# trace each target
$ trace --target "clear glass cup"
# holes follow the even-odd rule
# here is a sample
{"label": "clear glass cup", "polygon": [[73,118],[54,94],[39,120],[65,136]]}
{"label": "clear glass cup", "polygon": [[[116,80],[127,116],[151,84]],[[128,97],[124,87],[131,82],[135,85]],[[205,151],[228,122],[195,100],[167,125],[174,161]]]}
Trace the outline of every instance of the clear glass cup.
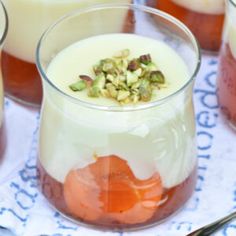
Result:
{"label": "clear glass cup", "polygon": [[[6,144],[6,133],[4,119],[4,95],[2,78],[1,65],[0,66],[0,160],[2,160]],[[7,15],[6,10],[3,4],[0,0],[0,61],[1,63],[2,50],[2,46],[4,42],[7,33],[8,27],[8,19]]]}
{"label": "clear glass cup", "polygon": [[[32,1],[24,0],[21,1],[17,0],[3,0],[4,4],[6,7],[9,17],[9,30],[3,50],[2,61],[2,68],[5,90],[7,95],[17,101],[24,104],[38,106],[41,104],[42,96],[42,87],[40,78],[35,63],[35,52],[37,43],[40,37],[47,27],[57,19],[71,10],[100,3],[109,3],[111,0],[53,0],[55,1],[45,0]],[[116,0],[113,2],[130,3],[131,0]]]}
{"label": "clear glass cup", "polygon": [[225,115],[228,120],[230,125],[236,130],[236,0],[226,0],[226,17],[224,29],[223,40],[222,46],[220,52],[218,72],[218,93],[219,103],[222,111]]}
{"label": "clear glass cup", "polygon": [[[42,77],[44,94],[41,117],[38,168],[38,180],[40,189],[51,205],[71,220],[88,225],[112,230],[119,229],[136,229],[149,226],[160,222],[181,208],[190,197],[195,187],[197,163],[196,152],[194,110],[192,100],[192,90],[194,79],[199,70],[200,62],[200,55],[198,45],[193,35],[184,25],[172,17],[162,12],[148,7],[128,4],[116,5],[111,4],[89,8],[71,14],[56,23],[45,32],[38,45],[36,57],[37,66]],[[56,85],[48,73],[48,69],[52,62],[62,50],[76,42],[84,42],[95,36],[102,36],[113,35],[115,41],[117,33],[123,37],[130,36],[143,36],[148,39],[153,39],[153,46],[161,42],[176,53],[188,72],[184,84],[168,96],[159,100],[131,106],[110,106],[83,101],[72,96]],[[128,12],[136,16],[135,20],[131,19],[127,20],[124,31],[123,20]],[[101,48],[88,50],[88,54],[95,53]],[[171,71],[176,72],[177,67],[171,64]],[[103,47],[107,50],[108,44],[104,43]],[[87,27],[77,30],[86,23]],[[154,15],[158,21],[153,20]],[[86,57],[82,57],[81,63]],[[91,48],[96,47],[91,44]]]}
{"label": "clear glass cup", "polygon": [[225,9],[224,4],[224,0],[212,0],[208,1],[202,0],[147,0],[147,4],[154,6],[155,3],[156,8],[166,12],[172,15],[182,21],[191,30],[198,40],[202,49],[206,51],[214,52],[218,52],[221,44],[222,31],[224,19],[224,11]]}

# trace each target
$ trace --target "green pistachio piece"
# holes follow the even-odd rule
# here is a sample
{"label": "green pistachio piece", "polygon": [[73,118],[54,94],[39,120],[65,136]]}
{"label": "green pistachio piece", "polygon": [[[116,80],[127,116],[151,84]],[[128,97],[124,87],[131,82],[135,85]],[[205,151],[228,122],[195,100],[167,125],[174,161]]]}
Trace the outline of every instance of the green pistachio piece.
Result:
{"label": "green pistachio piece", "polygon": [[104,97],[109,98],[110,96],[109,92],[107,91],[109,90],[103,89],[100,91],[100,94]]}
{"label": "green pistachio piece", "polygon": [[92,85],[89,90],[88,95],[92,97],[99,97],[100,93],[100,92],[105,86],[105,82],[106,80],[104,75],[103,74],[99,74],[101,75],[97,76],[95,80],[93,81]]}
{"label": "green pistachio piece", "polygon": [[83,80],[88,83],[92,83],[92,81],[93,81],[91,77],[86,75],[81,75],[79,76],[81,80]]}
{"label": "green pistachio piece", "polygon": [[157,70],[157,65],[156,67],[155,63],[151,62],[146,66],[146,70],[149,71],[153,71]]}
{"label": "green pistachio piece", "polygon": [[160,87],[160,84],[156,82],[152,82],[151,85],[152,89],[155,90],[153,89],[158,89],[159,91]]}
{"label": "green pistachio piece", "polygon": [[107,58],[108,59],[101,60],[100,64],[102,65],[102,71],[107,73],[112,74],[115,72],[115,64],[113,59]]}
{"label": "green pistachio piece", "polygon": [[119,87],[118,86],[120,82],[119,78],[117,77],[115,77],[112,82],[112,83],[115,87]]}
{"label": "green pistachio piece", "polygon": [[116,58],[125,58],[129,56],[130,54],[130,50],[129,49],[126,49],[122,50],[118,52],[113,56]]}
{"label": "green pistachio piece", "polygon": [[138,69],[140,65],[139,64],[138,60],[136,59],[134,59],[130,61],[128,65],[128,68],[126,68],[130,71],[134,71]]}
{"label": "green pistachio piece", "polygon": [[116,73],[118,75],[122,74],[122,75],[126,73],[128,65],[128,60],[126,59],[120,59],[122,60],[118,60],[116,63],[117,68]]}
{"label": "green pistachio piece", "polygon": [[121,90],[119,92],[118,90],[117,100],[120,101],[124,100],[130,96],[130,92],[129,91]]}
{"label": "green pistachio piece", "polygon": [[136,83],[138,80],[138,75],[137,74],[133,72],[127,71],[127,84],[128,86],[132,86],[132,84]]}
{"label": "green pistachio piece", "polygon": [[162,72],[160,71],[152,71],[150,74],[150,81],[156,83],[164,84],[165,82],[165,78]]}
{"label": "green pistachio piece", "polygon": [[135,89],[132,89],[131,92],[132,95],[138,95],[139,93],[139,88]]}
{"label": "green pistachio piece", "polygon": [[129,97],[128,97],[120,102],[122,103],[120,104],[129,104],[131,102],[131,98]]}
{"label": "green pistachio piece", "polygon": [[142,82],[138,81],[134,83],[133,83],[131,87],[131,89],[134,89],[132,90],[137,89],[138,89],[141,83]]}
{"label": "green pistachio piece", "polygon": [[106,87],[108,92],[110,96],[110,97],[115,98],[117,98],[118,92],[113,84],[109,83],[105,85],[107,86]]}
{"label": "green pistachio piece", "polygon": [[146,102],[151,100],[152,93],[152,89],[151,86],[150,81],[146,80],[142,80],[142,81],[140,85],[139,90],[141,101],[142,101]]}
{"label": "green pistachio piece", "polygon": [[97,87],[90,87],[88,91],[88,96],[91,97],[99,97],[101,91],[102,90]]}
{"label": "green pistachio piece", "polygon": [[132,95],[131,98],[133,102],[133,103],[137,103],[139,101],[139,97],[136,93],[135,95]]}
{"label": "green pistachio piece", "polygon": [[126,80],[126,76],[124,75],[119,75],[118,77],[121,82],[127,81]]}
{"label": "green pistachio piece", "polygon": [[99,75],[99,74],[103,73],[102,66],[99,64],[93,66],[93,70],[95,74],[95,75]]}
{"label": "green pistachio piece", "polygon": [[129,90],[129,88],[127,84],[125,82],[121,81],[119,83],[118,89],[123,90]]}
{"label": "green pistachio piece", "polygon": [[145,54],[147,55],[142,55],[139,57],[139,61],[143,64],[148,65],[152,60],[150,54]]}
{"label": "green pistachio piece", "polygon": [[106,78],[108,81],[112,82],[114,80],[114,76],[110,74],[108,74]]}
{"label": "green pistachio piece", "polygon": [[80,91],[84,90],[87,86],[86,82],[83,80],[81,80],[77,82],[73,84],[72,84],[69,86],[72,91]]}
{"label": "green pistachio piece", "polygon": [[104,75],[99,75],[99,77],[98,75],[94,81],[93,80],[92,87],[98,87],[99,89],[103,89],[105,87],[105,83],[106,79]]}
{"label": "green pistachio piece", "polygon": [[136,70],[133,72],[133,73],[137,75],[139,77],[140,77],[142,73],[142,69],[140,68]]}

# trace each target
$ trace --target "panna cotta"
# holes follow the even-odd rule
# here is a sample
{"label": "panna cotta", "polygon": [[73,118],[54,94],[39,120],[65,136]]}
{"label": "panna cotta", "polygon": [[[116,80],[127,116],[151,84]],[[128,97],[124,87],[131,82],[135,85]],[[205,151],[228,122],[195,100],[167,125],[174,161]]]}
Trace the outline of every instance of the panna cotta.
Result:
{"label": "panna cotta", "polygon": [[218,51],[221,44],[221,40],[223,24],[224,20],[225,2],[224,0],[158,0],[156,4],[158,9],[162,10],[172,15],[180,20],[188,26],[193,33],[197,38],[199,42],[201,47],[205,50],[212,51]]}
{"label": "panna cotta", "polygon": [[223,42],[220,54],[220,58],[218,70],[218,94],[220,106],[223,112],[226,116],[230,123],[235,129],[236,125],[236,78],[235,80],[236,72],[236,0],[228,1],[227,2],[226,18],[224,31]]}
{"label": "panna cotta", "polygon": [[[73,10],[97,4],[110,3],[110,0],[37,0],[39,1],[31,0],[3,0],[9,16],[9,30],[3,50],[2,61],[3,78],[7,95],[19,101],[34,105],[41,105],[42,93],[41,81],[35,65],[35,53],[37,44],[42,34],[52,23],[65,14]],[[116,22],[120,22],[118,27],[122,28],[126,16],[109,16],[116,26]],[[122,0],[116,2],[123,3],[130,3],[131,0]],[[81,30],[85,30],[83,24]]]}
{"label": "panna cotta", "polygon": [[[191,76],[188,68],[183,59],[170,47],[166,43],[145,37],[132,34],[117,33],[94,36],[74,43],[57,53],[50,63],[45,73],[49,81],[44,81],[44,96],[41,120],[39,159],[38,165],[41,190],[51,203],[66,215],[78,220],[88,223],[112,228],[117,227],[126,227],[150,224],[165,218],[180,208],[190,196],[194,188],[196,176],[196,159],[195,126],[191,91],[191,86],[184,91],[178,92],[188,83]],[[148,87],[143,86],[148,79]]]}

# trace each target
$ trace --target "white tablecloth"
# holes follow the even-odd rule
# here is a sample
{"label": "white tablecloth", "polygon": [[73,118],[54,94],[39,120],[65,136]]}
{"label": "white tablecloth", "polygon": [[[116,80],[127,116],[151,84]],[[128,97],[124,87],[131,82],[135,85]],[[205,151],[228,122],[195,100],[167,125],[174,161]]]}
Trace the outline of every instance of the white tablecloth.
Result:
{"label": "white tablecloth", "polygon": [[[196,81],[194,92],[195,105],[197,129],[198,149],[199,164],[198,171],[198,181],[194,194],[189,202],[185,206],[183,210],[160,225],[141,231],[125,233],[119,232],[114,233],[97,231],[76,225],[66,220],[57,212],[51,209],[42,195],[37,189],[36,182],[36,173],[37,143],[39,116],[39,112],[20,106],[7,98],[5,102],[5,110],[7,133],[8,140],[5,160],[0,167],[0,225],[10,229],[18,236],[33,236],[37,235],[60,236],[144,236],[183,236],[195,229],[213,221],[223,216],[236,209],[236,133],[231,130],[221,116],[219,111],[216,94],[216,80],[217,58],[204,56],[201,69]],[[232,222],[215,235],[220,236],[236,236],[236,223]]]}

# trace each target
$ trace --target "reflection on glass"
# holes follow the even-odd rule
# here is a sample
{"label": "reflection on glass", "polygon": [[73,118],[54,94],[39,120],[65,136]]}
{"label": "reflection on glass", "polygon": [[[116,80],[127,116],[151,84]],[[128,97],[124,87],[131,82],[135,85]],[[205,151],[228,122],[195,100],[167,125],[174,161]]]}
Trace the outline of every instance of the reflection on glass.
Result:
{"label": "reflection on glass", "polygon": [[[43,80],[44,94],[40,130],[40,142],[38,166],[40,189],[51,204],[72,220],[99,227],[111,229],[131,229],[143,227],[159,222],[175,212],[190,198],[195,186],[197,161],[196,157],[195,130],[192,96],[193,79],[198,71],[199,63],[199,52],[194,38],[188,30],[171,18],[160,15],[154,10],[146,10],[141,6],[112,7],[94,8],[87,12],[72,14],[49,29],[40,42],[37,54],[37,64]],[[128,11],[136,15],[148,17],[151,21],[127,20],[125,24],[134,30],[123,30],[123,23]],[[153,16],[159,18],[159,25],[154,24],[155,31],[143,30],[150,27]],[[160,75],[160,71],[165,75],[165,79],[150,77],[156,73]],[[82,31],[77,30],[85,22],[89,23],[87,29]],[[82,85],[82,91],[75,91],[74,87]],[[71,89],[70,84],[76,83]],[[147,53],[152,56],[148,59]],[[80,74],[83,79],[79,80]]]}
{"label": "reflection on glass", "polygon": [[221,108],[223,112],[226,116],[230,123],[235,129],[236,125],[236,0],[228,0],[227,3],[226,18],[223,41],[222,47],[220,53],[220,58],[218,70],[218,89],[219,101]]}
{"label": "reflection on glass", "polygon": [[[0,160],[2,159],[4,152],[6,144],[6,137],[4,121],[4,113],[3,109],[4,105],[4,96],[2,80],[1,64],[0,62]],[[2,50],[2,45],[5,39],[7,31],[8,25],[8,21],[6,11],[4,6],[0,0],[0,61],[1,63]]]}

